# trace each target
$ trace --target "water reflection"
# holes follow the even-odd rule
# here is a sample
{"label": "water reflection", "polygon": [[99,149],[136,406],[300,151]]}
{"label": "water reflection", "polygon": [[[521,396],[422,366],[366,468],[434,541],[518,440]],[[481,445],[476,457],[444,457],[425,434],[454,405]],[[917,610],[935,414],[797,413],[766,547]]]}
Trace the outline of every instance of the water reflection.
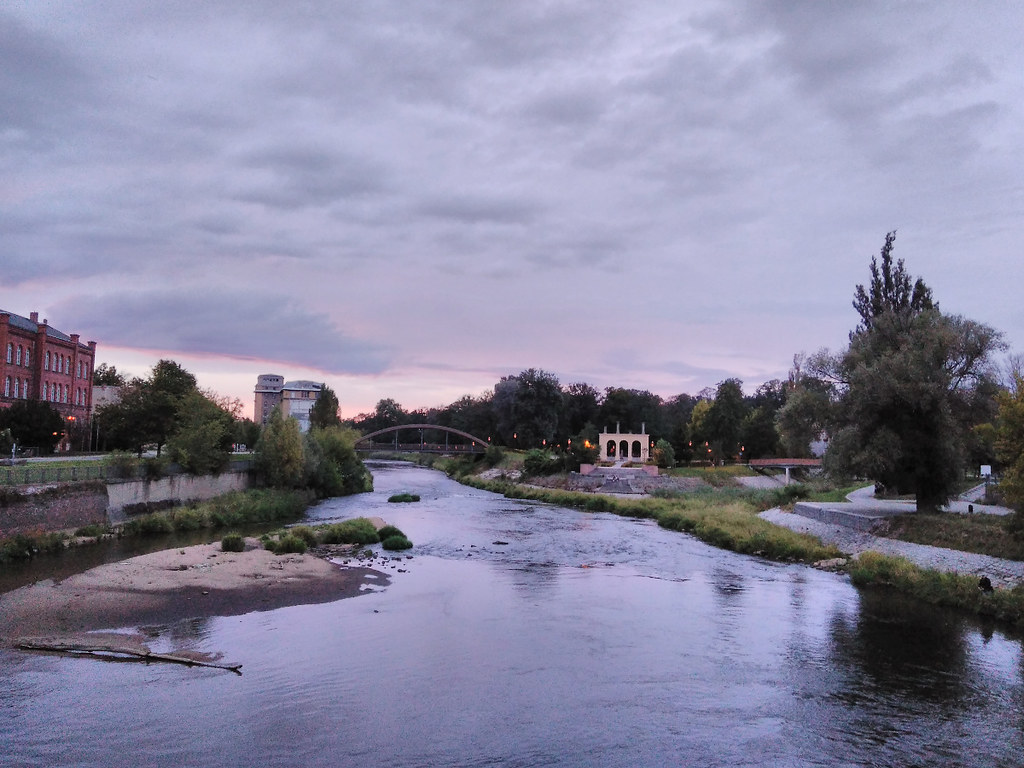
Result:
{"label": "water reflection", "polygon": [[851,669],[856,684],[848,693],[851,698],[863,697],[872,698],[889,694],[939,703],[948,709],[970,706],[973,698],[965,683],[968,661],[964,622],[950,613],[908,598],[876,590],[861,593],[858,613],[853,621],[838,615],[832,625],[832,661],[837,667]]}
{"label": "water reflection", "polygon": [[[314,521],[376,514],[406,530],[417,547],[385,589],[357,599],[159,628],[158,642],[179,643],[245,663],[243,677],[157,668],[102,670],[86,661],[0,655],[0,749],[11,764],[117,765],[126,754],[146,765],[366,765],[370,760],[397,766],[565,765],[856,766],[1019,765],[1024,746],[1021,643],[1000,632],[981,633],[969,622],[879,593],[858,594],[843,577],[718,551],[649,523],[507,500],[456,485],[442,475],[417,468],[386,466],[375,469],[375,494],[326,502],[310,512]],[[387,504],[387,496],[401,489],[421,494],[420,504]]]}

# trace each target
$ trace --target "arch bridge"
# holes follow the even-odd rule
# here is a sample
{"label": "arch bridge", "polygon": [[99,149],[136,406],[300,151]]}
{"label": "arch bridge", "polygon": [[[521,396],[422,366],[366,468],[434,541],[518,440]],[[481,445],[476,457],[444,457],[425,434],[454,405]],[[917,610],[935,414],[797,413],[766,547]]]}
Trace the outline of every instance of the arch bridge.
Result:
{"label": "arch bridge", "polygon": [[[462,430],[433,424],[407,424],[382,429],[364,435],[357,440],[354,447],[358,451],[386,450],[401,452],[436,453],[460,453],[481,454],[485,452],[488,445],[487,441]],[[400,443],[398,437],[400,432],[407,430],[420,430],[420,441],[415,443]],[[443,432],[445,437],[444,443],[423,440],[426,431]],[[393,441],[386,444],[373,442],[374,438],[391,433],[395,434]],[[461,443],[451,443],[449,438],[451,434],[469,440],[469,444]]]}

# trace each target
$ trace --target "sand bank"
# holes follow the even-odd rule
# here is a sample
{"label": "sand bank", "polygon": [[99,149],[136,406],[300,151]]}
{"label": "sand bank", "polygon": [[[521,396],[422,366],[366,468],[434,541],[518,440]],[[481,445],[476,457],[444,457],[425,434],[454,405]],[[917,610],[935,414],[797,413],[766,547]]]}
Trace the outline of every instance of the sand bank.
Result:
{"label": "sand bank", "polygon": [[98,567],[56,583],[42,582],[0,595],[0,644],[13,645],[19,637],[43,635],[60,636],[102,629],[166,624],[186,618],[236,615],[294,605],[323,603],[358,594],[370,587],[387,585],[387,575],[367,568],[342,567],[311,555],[276,555],[264,549],[253,539],[244,553],[223,553],[218,543],[161,551]]}

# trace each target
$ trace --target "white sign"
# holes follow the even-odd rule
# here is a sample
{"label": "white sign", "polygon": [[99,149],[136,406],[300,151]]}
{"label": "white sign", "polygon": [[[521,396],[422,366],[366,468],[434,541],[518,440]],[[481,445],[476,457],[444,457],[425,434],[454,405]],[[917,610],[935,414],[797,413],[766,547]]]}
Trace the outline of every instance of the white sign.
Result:
{"label": "white sign", "polygon": [[983,477],[987,477],[991,476],[992,472],[991,465],[981,465],[980,470],[980,475]]}

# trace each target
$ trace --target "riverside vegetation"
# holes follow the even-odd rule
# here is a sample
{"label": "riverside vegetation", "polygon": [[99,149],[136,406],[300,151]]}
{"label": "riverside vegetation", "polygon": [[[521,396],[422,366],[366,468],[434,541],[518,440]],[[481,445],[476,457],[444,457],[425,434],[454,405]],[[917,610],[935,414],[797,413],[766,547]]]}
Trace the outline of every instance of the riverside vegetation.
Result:
{"label": "riverside vegetation", "polygon": [[[857,486],[833,488],[796,484],[772,490],[748,490],[729,485],[736,468],[692,469],[674,473],[700,477],[707,471],[706,489],[682,493],[664,493],[654,497],[625,498],[539,487],[505,479],[488,480],[478,475],[486,464],[464,457],[455,459],[405,454],[401,458],[442,470],[461,483],[514,498],[656,521],[661,527],[688,533],[713,546],[778,561],[811,563],[842,558],[842,553],[832,545],[824,545],[816,538],[775,526],[756,515],[767,508],[788,506],[799,499],[838,501]],[[903,558],[868,552],[833,567],[847,572],[855,585],[862,588],[891,589],[927,602],[964,611],[1019,627],[1024,627],[1024,585],[984,591],[976,577],[922,568]],[[1019,514],[1004,519],[989,515],[960,516],[915,514],[900,518],[900,528],[889,534],[894,538],[1012,559],[1024,559],[1024,539],[1021,535]],[[502,468],[511,471],[522,470],[522,460],[507,452],[501,460]]]}

